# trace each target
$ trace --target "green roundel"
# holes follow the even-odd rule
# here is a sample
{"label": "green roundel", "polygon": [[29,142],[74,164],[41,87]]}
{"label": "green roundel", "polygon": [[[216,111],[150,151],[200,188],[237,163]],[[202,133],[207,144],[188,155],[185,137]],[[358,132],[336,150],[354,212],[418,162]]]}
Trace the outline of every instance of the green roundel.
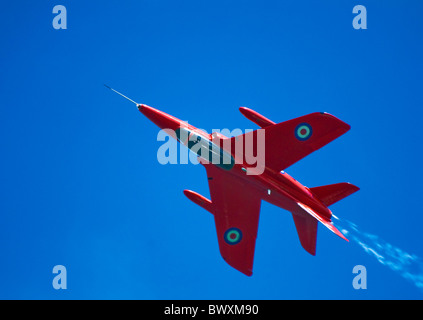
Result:
{"label": "green roundel", "polygon": [[236,228],[230,228],[225,232],[224,237],[225,242],[231,245],[233,245],[239,243],[242,239],[242,233],[240,229]]}
{"label": "green roundel", "polygon": [[297,126],[295,130],[295,136],[300,140],[307,140],[312,134],[312,128],[309,124],[305,123],[302,123]]}

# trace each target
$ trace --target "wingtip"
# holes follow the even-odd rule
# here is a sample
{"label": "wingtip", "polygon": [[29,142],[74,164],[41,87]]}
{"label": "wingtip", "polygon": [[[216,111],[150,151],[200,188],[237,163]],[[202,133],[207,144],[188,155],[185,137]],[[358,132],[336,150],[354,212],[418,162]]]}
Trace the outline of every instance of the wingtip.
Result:
{"label": "wingtip", "polygon": [[251,269],[244,270],[246,269],[240,269],[233,267],[237,270],[243,274],[249,277],[250,277],[254,274],[253,273]]}
{"label": "wingtip", "polygon": [[341,120],[337,117],[327,112],[317,112],[314,114],[319,114],[324,116],[326,117],[330,117],[338,122],[341,128],[341,129],[344,133],[348,132],[351,128],[351,126],[345,122]]}

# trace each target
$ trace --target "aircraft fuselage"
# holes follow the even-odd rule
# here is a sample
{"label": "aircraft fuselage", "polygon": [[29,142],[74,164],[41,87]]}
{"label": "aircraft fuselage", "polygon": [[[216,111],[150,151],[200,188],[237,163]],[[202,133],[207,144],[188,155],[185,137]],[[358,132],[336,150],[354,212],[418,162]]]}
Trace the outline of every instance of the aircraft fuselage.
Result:
{"label": "aircraft fuselage", "polygon": [[[298,212],[298,202],[303,203],[319,214],[321,218],[327,221],[331,220],[331,211],[304,186],[285,172],[276,172],[267,168],[260,174],[247,174],[248,165],[243,163],[237,163],[234,158],[234,155],[221,147],[216,141],[217,137],[213,134],[209,134],[183,121],[168,114],[148,106],[141,104],[137,109],[154,123],[162,129],[167,130],[167,133],[194,152],[198,153],[201,158],[201,154],[209,154],[208,159],[200,159],[200,163],[208,165],[215,165],[221,169],[229,172],[245,182],[254,185],[264,201],[268,202],[291,212]],[[217,160],[214,164],[212,158]],[[204,152],[204,149],[210,152]]]}

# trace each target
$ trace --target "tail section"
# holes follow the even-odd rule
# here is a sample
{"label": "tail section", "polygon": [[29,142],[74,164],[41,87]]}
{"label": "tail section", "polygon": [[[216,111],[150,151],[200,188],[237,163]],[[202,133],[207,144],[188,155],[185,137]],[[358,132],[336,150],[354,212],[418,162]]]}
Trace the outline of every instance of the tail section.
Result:
{"label": "tail section", "polygon": [[356,186],[349,183],[340,183],[318,187],[310,188],[310,190],[321,202],[327,206],[329,206],[337,202],[354,193],[360,189]]}
{"label": "tail section", "polygon": [[[322,223],[327,228],[340,237],[348,242],[348,239],[333,225],[331,221],[323,217],[308,206],[299,202],[297,204],[302,210],[292,213],[301,244],[306,251],[313,255],[316,255],[316,245],[318,221]],[[349,183],[339,183],[330,185],[312,188],[310,190],[324,205],[329,206],[358,191],[358,187]]]}
{"label": "tail section", "polygon": [[349,241],[330,221],[322,217],[308,206],[302,203],[298,202],[298,210],[292,213],[295,224],[299,238],[301,244],[305,250],[309,253],[314,256],[316,253],[317,232],[318,226],[318,221],[322,223],[328,229],[343,239]]}
{"label": "tail section", "polygon": [[324,226],[337,235],[348,242],[349,241],[332,223],[332,222],[321,217],[318,213],[314,211],[308,206],[302,203],[298,202],[298,206],[313,217],[323,224]]}

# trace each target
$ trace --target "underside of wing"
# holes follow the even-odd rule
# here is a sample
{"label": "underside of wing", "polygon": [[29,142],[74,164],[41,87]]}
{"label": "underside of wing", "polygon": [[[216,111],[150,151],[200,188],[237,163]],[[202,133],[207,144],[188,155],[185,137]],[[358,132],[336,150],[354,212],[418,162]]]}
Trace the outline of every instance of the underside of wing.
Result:
{"label": "underside of wing", "polygon": [[[246,160],[246,155],[256,155],[260,158],[260,150],[263,150],[263,146],[259,145],[263,143],[262,135],[258,134],[259,130],[263,130],[264,134],[265,150],[265,166],[275,171],[280,171],[285,169],[309,154],[319,149],[348,131],[350,126],[337,118],[327,113],[323,113],[317,112],[277,124],[267,126],[264,128],[231,138],[233,147],[240,143],[244,143],[243,155],[237,155],[238,158],[242,157]],[[235,147],[233,151],[237,151]]]}
{"label": "underside of wing", "polygon": [[248,276],[252,276],[255,246],[258,228],[261,200],[255,187],[235,176],[211,164],[207,164],[206,167],[209,184],[211,200],[213,204],[213,210],[220,252],[224,260],[234,268]]}

